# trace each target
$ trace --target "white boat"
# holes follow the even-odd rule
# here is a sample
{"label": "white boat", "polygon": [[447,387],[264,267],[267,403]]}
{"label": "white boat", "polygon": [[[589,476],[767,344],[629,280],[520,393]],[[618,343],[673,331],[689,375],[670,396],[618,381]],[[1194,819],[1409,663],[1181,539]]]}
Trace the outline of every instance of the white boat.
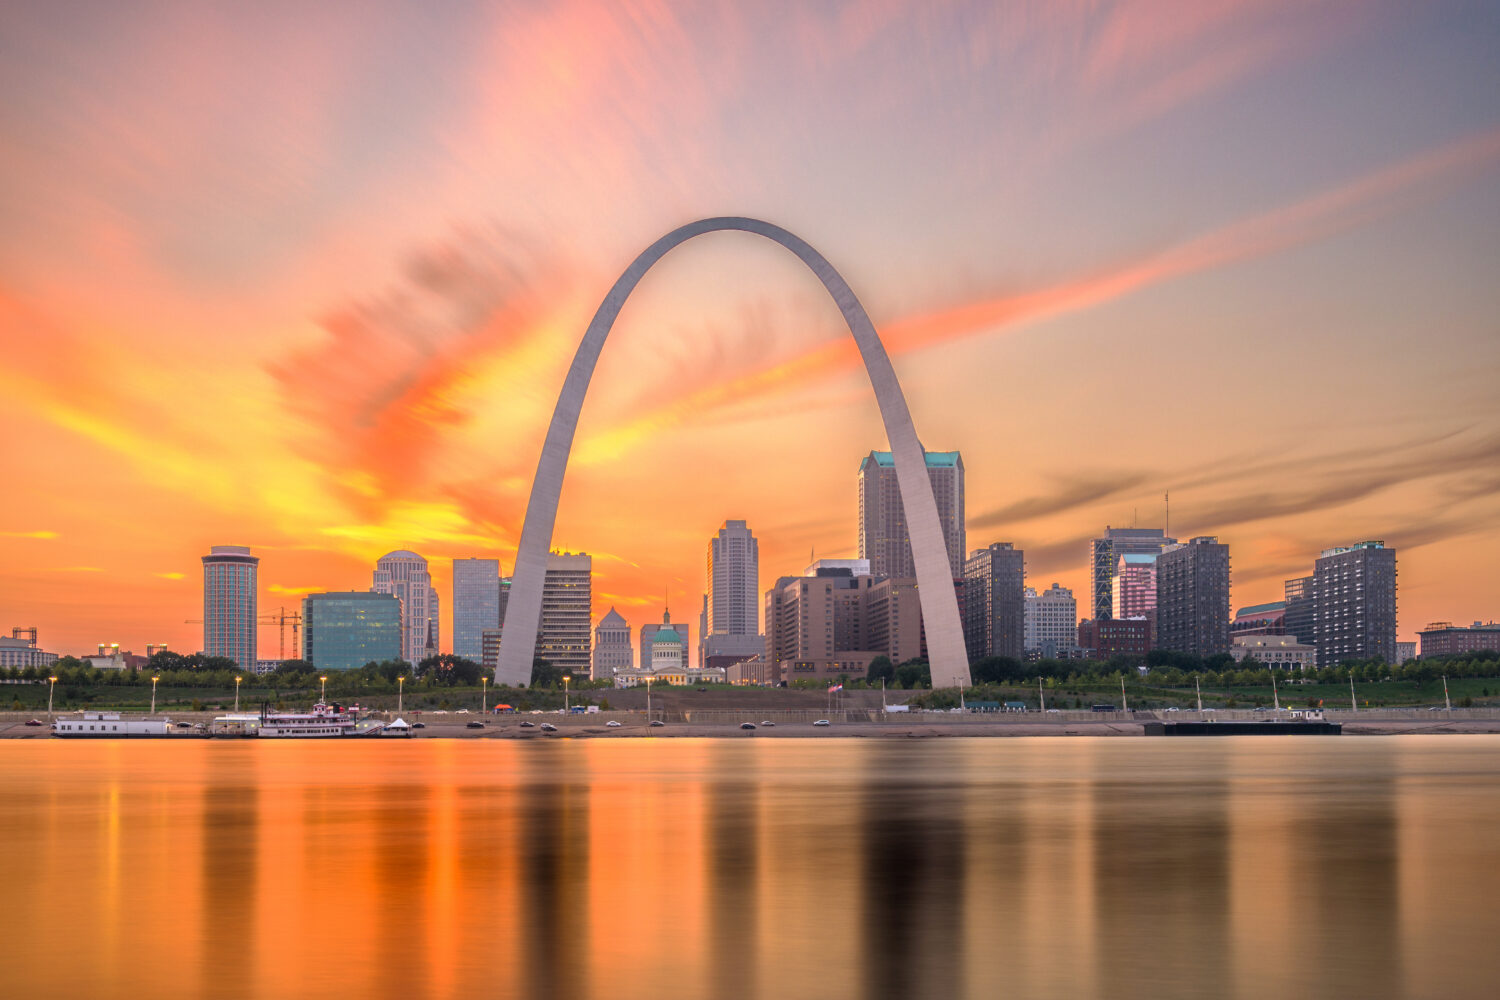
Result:
{"label": "white boat", "polygon": [[318,701],[310,713],[290,713],[262,711],[255,735],[260,738],[335,738],[373,736],[385,729],[385,724],[376,720],[360,720],[356,711]]}
{"label": "white boat", "polygon": [[78,718],[60,718],[55,721],[51,731],[53,736],[64,738],[162,738],[169,736],[167,720],[135,719],[122,719],[119,713],[93,712],[86,711]]}

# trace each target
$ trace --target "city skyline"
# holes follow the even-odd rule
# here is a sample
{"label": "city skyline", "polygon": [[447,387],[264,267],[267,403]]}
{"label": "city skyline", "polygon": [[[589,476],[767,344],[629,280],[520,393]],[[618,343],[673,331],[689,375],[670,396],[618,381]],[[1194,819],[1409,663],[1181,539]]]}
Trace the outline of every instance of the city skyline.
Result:
{"label": "city skyline", "polygon": [[[0,609],[60,649],[198,645],[200,555],[227,539],[260,555],[259,608],[296,607],[306,592],[363,590],[376,557],[403,548],[424,555],[445,598],[453,557],[514,558],[522,508],[563,368],[608,282],[641,246],[677,222],[732,211],[764,216],[805,236],[851,279],[889,349],[925,442],[965,454],[970,547],[1008,540],[1026,552],[1032,581],[1063,584],[1088,609],[1087,541],[1111,525],[1166,525],[1161,496],[1172,493],[1172,536],[1214,535],[1234,550],[1234,605],[1270,602],[1326,548],[1379,538],[1402,553],[1399,638],[1409,641],[1430,621],[1491,619],[1499,602],[1500,508],[1493,471],[1500,449],[1494,261],[1500,229],[1500,121],[1489,29],[1458,4],[1358,8],[1191,4],[1159,20],[1134,8],[1080,14],[1054,6],[802,11],[785,24],[760,11],[446,9],[428,17],[395,3],[361,35],[330,16],[277,25],[243,12],[153,15],[145,33],[101,10],[99,32],[70,31],[67,12],[33,6],[0,14],[22,57],[0,67],[17,154],[1,163],[0,308],[11,381],[0,458],[13,475],[0,518]],[[700,602],[702,538],[728,515],[758,526],[762,591],[807,556],[853,556],[856,457],[887,447],[854,353],[812,282],[772,249],[725,234],[654,272],[623,314],[580,427],[553,545],[595,555],[595,605],[640,621],[666,595],[686,623]],[[368,44],[392,53],[419,24],[426,56],[396,74],[358,55]]]}

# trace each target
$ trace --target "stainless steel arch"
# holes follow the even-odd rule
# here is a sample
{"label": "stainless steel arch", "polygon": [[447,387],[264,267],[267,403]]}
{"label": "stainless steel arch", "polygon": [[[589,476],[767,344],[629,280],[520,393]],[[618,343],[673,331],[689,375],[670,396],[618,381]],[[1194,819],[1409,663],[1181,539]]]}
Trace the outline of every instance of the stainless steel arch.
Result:
{"label": "stainless steel arch", "polygon": [[748,217],[707,218],[681,227],[660,238],[637,257],[609,291],[589,325],[565,379],[542,450],[525,517],[506,612],[496,682],[518,686],[530,683],[547,561],[564,474],[583,401],[603,344],[624,302],[648,270],[669,251],[693,237],[716,231],[742,231],[768,238],[794,253],[821,281],[838,306],[858,346],[872,384],[893,455],[911,537],[934,687],[968,686],[970,677],[954,583],[922,447],[892,364],[864,308],[833,266],[805,241],[781,227]]}

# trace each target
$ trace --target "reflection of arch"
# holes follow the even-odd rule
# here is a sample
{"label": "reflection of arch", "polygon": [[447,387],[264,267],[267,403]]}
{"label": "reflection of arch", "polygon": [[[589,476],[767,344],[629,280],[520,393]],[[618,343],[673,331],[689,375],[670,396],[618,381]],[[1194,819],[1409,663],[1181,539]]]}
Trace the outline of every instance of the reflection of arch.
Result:
{"label": "reflection of arch", "polygon": [[547,562],[564,473],[583,401],[603,344],[624,302],[647,271],[670,250],[693,237],[716,231],[744,231],[768,238],[794,253],[822,282],[843,314],[865,363],[887,433],[911,538],[934,687],[969,685],[970,678],[953,578],[923,451],[892,364],[865,310],[834,267],[805,241],[778,226],[748,218],[726,217],[700,220],[669,232],[641,253],[611,288],[589,325],[565,379],[542,450],[527,509],[509,595],[495,682],[519,686],[530,682]]}

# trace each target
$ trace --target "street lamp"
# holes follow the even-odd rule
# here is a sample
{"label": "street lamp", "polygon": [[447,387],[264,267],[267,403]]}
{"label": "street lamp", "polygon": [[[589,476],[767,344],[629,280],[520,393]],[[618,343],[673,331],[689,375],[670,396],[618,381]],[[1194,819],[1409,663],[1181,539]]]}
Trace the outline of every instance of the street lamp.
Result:
{"label": "street lamp", "polygon": [[326,682],[328,678],[326,674],[321,676],[320,677],[321,686],[320,701],[327,703],[326,702]]}
{"label": "street lamp", "polygon": [[243,678],[240,676],[236,676],[235,679],[236,688],[235,705],[235,712],[239,713],[239,698],[240,688]]}
{"label": "street lamp", "polygon": [[648,725],[651,720],[651,704],[650,697],[652,676],[648,675],[645,679],[647,688],[647,711]]}
{"label": "street lamp", "polygon": [[157,682],[160,680],[159,675],[153,675],[151,679],[152,681],[152,691],[151,714],[154,714],[155,710],[156,694]]}
{"label": "street lamp", "polygon": [[48,708],[49,721],[53,713],[53,694],[58,677],[54,675],[49,677],[49,710]]}
{"label": "street lamp", "polygon": [[571,677],[569,673],[564,675],[565,693],[565,715],[570,710],[569,699],[569,686]]}
{"label": "street lamp", "polygon": [[404,693],[404,673],[398,677],[398,715],[402,714],[403,699]]}
{"label": "street lamp", "polygon": [[487,687],[488,677],[482,677],[482,714],[487,714]]}

